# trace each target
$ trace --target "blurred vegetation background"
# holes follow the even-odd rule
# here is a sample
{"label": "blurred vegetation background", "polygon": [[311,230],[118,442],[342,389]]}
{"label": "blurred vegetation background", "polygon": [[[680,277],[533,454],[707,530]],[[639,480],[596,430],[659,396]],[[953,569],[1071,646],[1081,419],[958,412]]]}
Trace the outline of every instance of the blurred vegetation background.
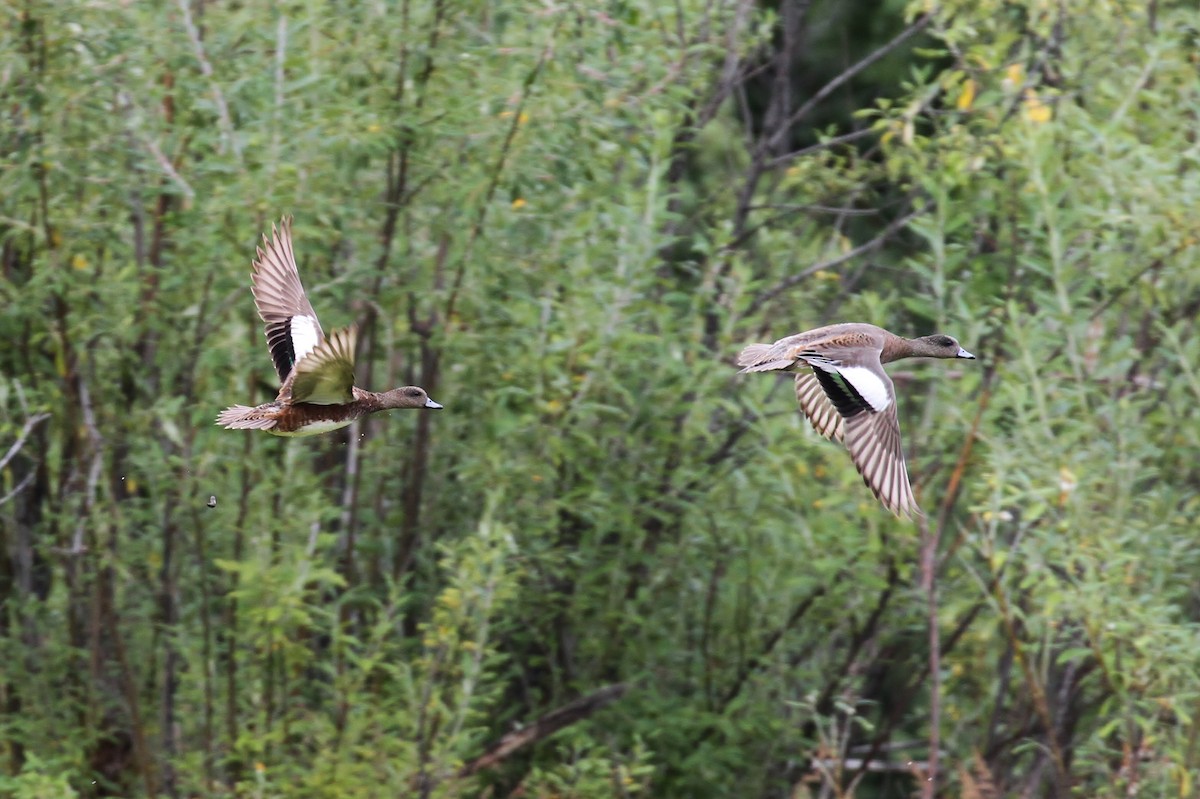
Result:
{"label": "blurred vegetation background", "polygon": [[[612,0],[595,4],[421,1],[236,3],[20,0],[4,9],[0,41],[0,797],[418,797],[1193,796],[1200,770],[1200,555],[1195,518],[1200,507],[1200,219],[1200,11],[1187,0],[855,0]],[[901,334],[952,333],[981,359],[969,364],[907,362],[894,370],[911,472],[927,518],[902,523],[878,507],[840,446],[819,440],[798,413],[788,379],[734,377],[740,346],[835,321],[875,322]],[[360,322],[359,386],[424,385],[446,411],[386,414],[324,437],[292,441],[214,428],[219,408],[273,398],[276,387],[248,282],[258,236],[292,213],[300,271],[326,328]]]}

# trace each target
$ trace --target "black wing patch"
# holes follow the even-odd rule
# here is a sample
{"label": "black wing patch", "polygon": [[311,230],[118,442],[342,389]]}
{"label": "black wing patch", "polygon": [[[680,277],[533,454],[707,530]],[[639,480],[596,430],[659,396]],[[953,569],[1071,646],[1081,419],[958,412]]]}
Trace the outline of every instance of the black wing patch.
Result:
{"label": "black wing patch", "polygon": [[873,413],[874,409],[850,382],[837,373],[827,371],[818,367],[812,368],[822,388],[841,416],[848,419],[863,412]]}
{"label": "black wing patch", "polygon": [[291,334],[292,317],[285,321],[266,325],[266,335],[269,349],[277,372],[281,381],[285,380],[295,365],[296,359]]}

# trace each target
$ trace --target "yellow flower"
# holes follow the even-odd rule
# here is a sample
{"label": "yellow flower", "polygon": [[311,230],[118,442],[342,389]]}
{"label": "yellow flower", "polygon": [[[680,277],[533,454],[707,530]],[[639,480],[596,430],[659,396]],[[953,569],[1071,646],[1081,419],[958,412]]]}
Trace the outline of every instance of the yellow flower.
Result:
{"label": "yellow flower", "polygon": [[1078,481],[1073,472],[1067,466],[1061,466],[1059,472],[1059,484],[1060,492],[1058,500],[1060,506],[1065,505],[1071,493],[1073,493],[1077,487]]}
{"label": "yellow flower", "polygon": [[83,254],[77,254],[72,257],[71,263],[73,268],[77,270],[84,270],[88,268],[89,264],[88,260]]}
{"label": "yellow flower", "polygon": [[972,79],[968,79],[963,85],[962,89],[956,104],[958,110],[963,111],[970,109],[974,101],[977,89],[977,83]]}
{"label": "yellow flower", "polygon": [[513,210],[519,210],[527,204],[527,201],[523,198],[518,197],[512,201],[511,206]]}
{"label": "yellow flower", "polygon": [[1041,124],[1050,120],[1052,116],[1051,108],[1043,103],[1037,95],[1032,89],[1027,89],[1024,96],[1024,104],[1023,115],[1026,120],[1035,124]]}
{"label": "yellow flower", "polygon": [[1005,75],[1002,84],[1006,91],[1015,91],[1024,82],[1024,72],[1023,65],[1016,63],[1008,66],[1005,70]]}

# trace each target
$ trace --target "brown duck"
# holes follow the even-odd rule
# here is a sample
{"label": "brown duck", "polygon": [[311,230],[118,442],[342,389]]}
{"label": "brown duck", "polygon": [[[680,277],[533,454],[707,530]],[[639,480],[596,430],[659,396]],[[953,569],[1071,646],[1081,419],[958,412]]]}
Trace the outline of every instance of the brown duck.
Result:
{"label": "brown duck", "polygon": [[315,435],[344,427],[365,414],[400,408],[440,409],[444,407],[430,399],[424,389],[416,386],[401,387],[377,394],[354,386],[356,330],[353,326],[334,330],[326,337],[301,284],[293,252],[289,218],[284,219],[269,241],[265,235],[253,264],[252,291],[259,314],[265,324],[268,347],[282,386],[274,402],[253,407],[234,405],[219,413],[216,423],[230,429],[256,429],[282,436],[302,436]]}
{"label": "brown duck", "polygon": [[908,340],[868,323],[844,323],[817,328],[778,340],[772,344],[750,344],[737,357],[742,372],[795,371],[795,388],[800,407],[815,429],[825,437],[843,440],[862,479],[886,508],[900,517],[920,514],[908,476],[902,448],[893,384],[881,364],[912,357],[975,359],[953,337],[937,334]]}

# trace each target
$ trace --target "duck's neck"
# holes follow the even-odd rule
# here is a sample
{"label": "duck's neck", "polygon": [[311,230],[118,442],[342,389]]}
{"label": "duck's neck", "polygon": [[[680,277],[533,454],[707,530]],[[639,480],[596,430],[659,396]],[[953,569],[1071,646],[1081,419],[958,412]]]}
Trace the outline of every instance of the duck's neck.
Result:
{"label": "duck's neck", "polygon": [[913,339],[901,339],[903,352],[897,355],[893,359],[917,357],[945,357],[945,348],[934,344],[930,335]]}
{"label": "duck's neck", "polygon": [[363,413],[370,413],[387,409],[394,406],[388,404],[386,393],[372,392],[355,387],[354,392],[354,398],[357,405],[361,407]]}
{"label": "duck's neck", "polygon": [[885,338],[880,357],[881,363],[887,363],[905,358],[915,356],[914,346],[918,340],[910,340],[885,331]]}

